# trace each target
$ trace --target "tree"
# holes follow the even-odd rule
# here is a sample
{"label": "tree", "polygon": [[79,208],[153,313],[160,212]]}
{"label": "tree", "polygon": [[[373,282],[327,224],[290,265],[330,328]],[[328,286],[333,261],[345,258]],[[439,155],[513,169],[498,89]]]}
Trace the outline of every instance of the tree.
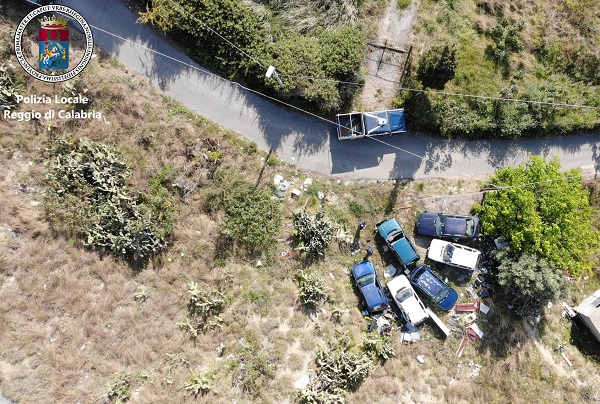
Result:
{"label": "tree", "polygon": [[580,171],[576,169],[562,173],[560,163],[557,158],[548,162],[542,157],[531,155],[530,159],[525,165],[505,168],[497,171],[490,181],[499,190],[487,193],[482,205],[476,205],[474,209],[481,219],[481,223],[484,233],[493,237],[501,236],[511,243],[511,248],[516,254],[529,253],[536,254],[553,264],[560,270],[568,269],[574,277],[591,271],[592,264],[589,258],[592,252],[597,251],[600,234],[591,229],[591,211],[588,193],[583,185]]}
{"label": "tree", "polygon": [[516,256],[511,256],[509,252],[502,251],[497,257],[500,262],[499,268],[498,283],[515,296],[512,303],[517,314],[522,316],[535,315],[549,302],[557,299],[564,295],[566,288],[566,283],[561,271],[547,261],[536,254],[526,253]]}
{"label": "tree", "polygon": [[455,54],[456,50],[446,45],[444,46],[436,46],[432,48],[421,58],[417,71],[417,77],[425,87],[437,89],[443,89],[446,83],[454,78],[455,72],[457,65]]}

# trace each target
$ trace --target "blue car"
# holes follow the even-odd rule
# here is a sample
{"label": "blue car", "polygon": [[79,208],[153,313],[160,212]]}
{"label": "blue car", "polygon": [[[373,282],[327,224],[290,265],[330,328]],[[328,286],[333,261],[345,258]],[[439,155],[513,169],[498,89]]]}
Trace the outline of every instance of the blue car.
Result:
{"label": "blue car", "polygon": [[368,312],[371,313],[382,311],[389,306],[389,302],[373,265],[370,261],[366,260],[356,264],[352,270],[352,274],[362,294],[367,307]]}
{"label": "blue car", "polygon": [[416,289],[422,293],[435,303],[440,309],[447,311],[453,308],[458,299],[458,293],[446,283],[426,265],[420,265],[410,273],[409,278],[410,281]]}
{"label": "blue car", "polygon": [[376,224],[377,227],[380,234],[390,249],[396,257],[402,266],[405,269],[419,261],[420,257],[415,247],[406,235],[402,228],[394,218],[390,218]]}
{"label": "blue car", "polygon": [[479,218],[472,216],[467,216],[443,214],[439,213],[424,212],[419,215],[416,226],[419,234],[427,236],[445,238],[450,238],[454,240],[475,238],[479,233]]}

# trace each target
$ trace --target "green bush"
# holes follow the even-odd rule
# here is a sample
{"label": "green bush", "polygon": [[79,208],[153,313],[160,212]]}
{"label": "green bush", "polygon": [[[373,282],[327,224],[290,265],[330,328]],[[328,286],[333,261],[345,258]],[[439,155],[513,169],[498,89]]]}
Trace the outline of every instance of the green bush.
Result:
{"label": "green bush", "polygon": [[273,199],[271,194],[246,182],[238,182],[223,196],[224,218],[219,233],[225,242],[224,248],[241,248],[251,256],[267,255],[271,253],[274,245],[274,238],[278,234],[281,218],[281,208],[279,203]]}
{"label": "green bush", "polygon": [[318,274],[314,273],[301,271],[296,278],[298,285],[298,296],[303,304],[308,306],[315,307],[322,301],[327,301],[329,298],[324,280]]}
{"label": "green bush", "polygon": [[21,87],[15,84],[14,80],[12,76],[12,71],[9,65],[4,61],[0,66],[0,111],[4,109],[10,109],[14,108],[17,104],[16,100],[16,96],[20,93]]}
{"label": "green bush", "polygon": [[314,258],[323,256],[332,239],[334,230],[332,223],[326,218],[323,208],[319,209],[316,215],[311,215],[303,208],[294,212],[293,224],[299,236],[301,244],[300,249],[307,251],[310,257]]}
{"label": "green bush", "polygon": [[515,256],[504,250],[496,257],[501,263],[498,269],[498,282],[513,298],[511,304],[517,314],[521,316],[536,315],[541,312],[548,302],[556,300],[564,295],[566,291],[566,282],[562,272],[542,258],[533,253],[525,253]]}
{"label": "green bush", "polygon": [[130,174],[128,167],[119,155],[106,145],[85,141],[68,141],[61,138],[50,142],[45,152],[47,159],[46,177],[49,187],[49,191],[45,199],[45,208],[50,222],[57,227],[65,227],[68,234],[81,237],[84,245],[99,248],[104,248],[121,257],[137,267],[146,265],[151,257],[157,254],[165,248],[174,223],[174,203],[169,194],[155,184],[147,194],[135,195],[129,190],[126,181]]}
{"label": "green bush", "polygon": [[457,66],[456,55],[456,50],[446,45],[442,46],[435,46],[427,51],[419,61],[417,72],[417,77],[426,88],[443,89],[446,83],[454,78],[455,72]]}

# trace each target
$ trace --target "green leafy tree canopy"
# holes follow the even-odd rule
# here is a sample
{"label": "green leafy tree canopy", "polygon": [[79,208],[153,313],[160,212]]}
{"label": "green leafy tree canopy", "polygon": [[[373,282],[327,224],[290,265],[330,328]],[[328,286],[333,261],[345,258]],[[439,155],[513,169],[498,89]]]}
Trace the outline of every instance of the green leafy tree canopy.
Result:
{"label": "green leafy tree canopy", "polygon": [[512,250],[516,253],[535,253],[557,266],[559,270],[568,269],[575,277],[591,270],[590,254],[598,248],[599,234],[591,229],[591,211],[588,192],[583,186],[581,174],[578,168],[562,173],[560,163],[557,158],[547,162],[543,157],[532,155],[527,163],[518,167],[510,167],[498,170],[489,182],[502,189],[494,192],[488,192],[482,205],[476,205],[474,209],[481,219],[481,223],[484,233],[491,236],[502,236],[511,243]]}
{"label": "green leafy tree canopy", "polygon": [[437,46],[430,49],[421,59],[417,71],[417,77],[425,87],[437,89],[443,89],[446,83],[454,78],[455,72],[457,66],[456,57],[456,50],[446,45],[444,46]]}
{"label": "green leafy tree canopy", "polygon": [[502,251],[497,257],[500,261],[498,283],[514,295],[513,305],[516,312],[520,315],[524,316],[537,314],[549,301],[554,301],[564,294],[566,287],[565,279],[560,270],[546,260],[531,253],[525,253],[517,257],[511,257],[509,252]]}

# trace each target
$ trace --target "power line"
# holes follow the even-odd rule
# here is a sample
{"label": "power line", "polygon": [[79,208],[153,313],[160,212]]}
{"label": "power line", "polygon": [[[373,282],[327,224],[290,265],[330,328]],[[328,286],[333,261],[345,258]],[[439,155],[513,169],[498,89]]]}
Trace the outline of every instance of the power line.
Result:
{"label": "power line", "polygon": [[[136,42],[100,28],[90,25],[93,28],[124,41],[129,42],[139,47],[194,69],[203,73],[217,78],[223,81],[236,85],[245,90],[259,95],[263,97],[297,110],[321,120],[331,123],[336,126],[339,126],[345,129],[351,129],[349,128],[338,124],[338,123],[313,113],[291,104],[287,103],[276,98],[262,93],[258,91],[244,86],[239,83],[231,81],[201,68],[155,50]],[[404,153],[412,155],[424,161],[435,163],[438,162],[424,156],[414,153],[371,136],[364,136],[370,139],[378,142],[400,151]],[[448,169],[456,172],[464,176],[471,177],[472,175],[450,167],[445,167]],[[503,188],[493,184],[489,183],[498,188]],[[523,184],[520,186],[524,186],[528,184]]]}

